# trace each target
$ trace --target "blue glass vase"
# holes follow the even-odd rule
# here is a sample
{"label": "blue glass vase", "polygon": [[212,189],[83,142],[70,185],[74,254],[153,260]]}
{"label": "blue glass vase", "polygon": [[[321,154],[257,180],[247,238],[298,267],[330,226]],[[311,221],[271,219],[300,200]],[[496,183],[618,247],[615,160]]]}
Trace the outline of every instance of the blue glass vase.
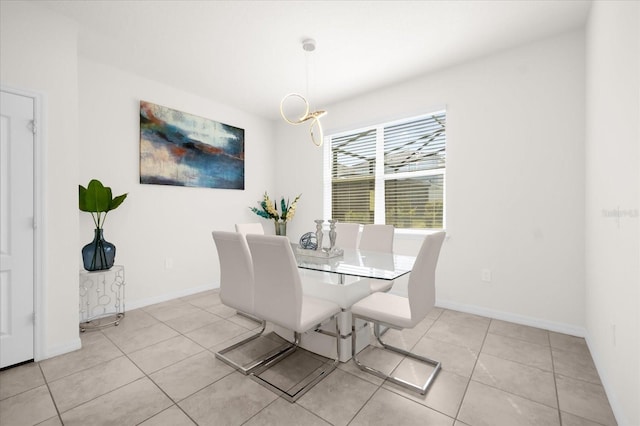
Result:
{"label": "blue glass vase", "polygon": [[114,264],[116,250],[116,246],[106,241],[103,236],[103,229],[94,229],[94,240],[82,248],[82,253],[84,268],[89,271],[107,270],[111,268]]}

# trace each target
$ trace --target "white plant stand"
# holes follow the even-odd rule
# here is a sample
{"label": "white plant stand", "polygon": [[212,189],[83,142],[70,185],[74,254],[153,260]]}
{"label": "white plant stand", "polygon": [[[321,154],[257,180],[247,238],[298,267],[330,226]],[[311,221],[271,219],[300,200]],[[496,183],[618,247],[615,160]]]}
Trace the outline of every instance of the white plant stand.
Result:
{"label": "white plant stand", "polygon": [[125,314],[125,270],[123,265],[115,265],[108,270],[92,271],[81,270],[79,274],[79,280],[80,299],[79,303],[80,331],[99,329],[111,325],[117,326]]}

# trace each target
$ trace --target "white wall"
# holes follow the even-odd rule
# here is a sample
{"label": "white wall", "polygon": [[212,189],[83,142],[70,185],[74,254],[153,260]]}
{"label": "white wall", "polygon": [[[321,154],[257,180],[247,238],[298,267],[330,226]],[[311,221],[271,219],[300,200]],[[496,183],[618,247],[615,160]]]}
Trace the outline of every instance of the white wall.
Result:
{"label": "white wall", "polygon": [[[563,35],[442,71],[330,107],[324,123],[328,132],[421,113],[446,104],[448,113],[447,231],[450,237],[444,247],[438,272],[438,301],[444,305],[578,334],[586,322],[588,341],[620,425],[640,424],[637,400],[640,393],[639,312],[638,142],[640,138],[640,65],[639,38],[640,8],[637,2],[595,2],[587,31],[587,118],[585,123],[584,41],[582,32]],[[45,186],[44,307],[46,331],[44,358],[70,350],[79,344],[77,324],[79,249],[90,239],[93,227],[88,216],[77,211],[77,185],[97,176],[118,193],[129,192],[129,199],[107,219],[105,235],[119,247],[117,261],[127,266],[127,307],[141,305],[216,284],[218,270],[209,230],[232,229],[233,223],[260,220],[248,211],[266,189],[275,197],[304,193],[288,233],[293,240],[314,227],[312,220],[322,216],[322,152],[309,142],[307,128],[277,123],[275,136],[270,122],[194,95],[77,57],[76,24],[26,2],[0,2],[0,84],[41,92],[45,95]],[[246,132],[246,190],[240,191],[139,185],[138,180],[138,101],[142,99],[244,128]],[[395,240],[399,252],[415,252],[421,239],[403,235]],[[632,214],[616,220],[602,214],[619,208]],[[493,283],[480,283],[481,268],[492,268]],[[173,259],[173,268],[165,269],[165,259]]]}
{"label": "white wall", "polygon": [[78,267],[77,252],[78,230],[77,184],[78,176],[78,136],[77,35],[77,25],[70,21],[23,2],[3,2],[0,6],[0,83],[16,88],[43,93],[45,102],[43,113],[46,120],[43,124],[44,146],[44,199],[45,207],[44,232],[42,294],[44,317],[43,321],[45,340],[42,344],[41,353],[36,355],[44,358],[79,348],[80,342],[78,335]]}
{"label": "white wall", "polygon": [[[137,307],[219,285],[219,267],[211,230],[233,230],[235,223],[260,220],[247,208],[261,198],[263,191],[272,189],[275,177],[273,141],[273,126],[271,122],[215,102],[81,57],[79,63],[80,111],[80,183],[86,186],[90,179],[96,178],[112,188],[114,195],[128,192],[128,197],[120,207],[108,214],[104,232],[105,238],[117,246],[116,263],[126,265],[126,308]],[[139,100],[147,101],[242,128],[245,132],[245,190],[235,190],[139,184]],[[92,239],[94,225],[89,213],[80,216],[80,241],[74,249],[80,263],[80,248]],[[165,266],[166,258],[174,264],[169,270]]]}
{"label": "white wall", "polygon": [[[77,205],[77,184],[86,185],[91,178],[99,178],[118,194],[128,191],[129,197],[119,209],[110,213],[105,226],[105,237],[117,246],[117,262],[126,266],[126,305],[128,309],[218,285],[219,274],[216,253],[209,231],[215,229],[232,230],[235,222],[256,221],[257,217],[247,209],[259,199],[264,190],[273,191],[275,177],[272,122],[119,70],[78,58],[76,24],[45,9],[22,2],[1,2],[0,83],[7,86],[43,93],[45,98],[45,231],[43,291],[44,337],[41,358],[53,356],[81,347],[78,332],[78,270],[82,268],[80,248],[91,239],[93,227],[90,215],[79,212]],[[244,191],[139,185],[139,103],[141,99],[244,128],[246,162]],[[173,261],[172,269],[164,269],[167,257]]]}
{"label": "white wall", "polygon": [[[640,2],[609,1],[593,3],[588,25],[587,36],[586,212],[586,323],[590,348],[618,421],[619,425],[640,425],[640,326],[639,322],[640,294],[638,201],[640,188],[639,161],[640,123]],[[618,207],[623,214],[617,218]]]}
{"label": "white wall", "polygon": [[[329,114],[323,120],[326,133],[428,112],[435,107],[446,105],[448,126],[447,143],[446,218],[449,239],[444,245],[438,269],[438,300],[441,305],[576,334],[583,334],[584,310],[584,32],[574,32],[504,52],[438,72],[348,101],[326,106]],[[312,146],[305,126],[294,127],[280,122],[276,131],[280,170],[276,186],[285,196],[303,192],[297,217],[289,226],[292,240],[313,228],[313,219],[322,217],[322,150]],[[415,252],[421,241],[414,237],[396,237],[395,246],[398,252]],[[492,269],[492,283],[480,282],[482,268]]]}

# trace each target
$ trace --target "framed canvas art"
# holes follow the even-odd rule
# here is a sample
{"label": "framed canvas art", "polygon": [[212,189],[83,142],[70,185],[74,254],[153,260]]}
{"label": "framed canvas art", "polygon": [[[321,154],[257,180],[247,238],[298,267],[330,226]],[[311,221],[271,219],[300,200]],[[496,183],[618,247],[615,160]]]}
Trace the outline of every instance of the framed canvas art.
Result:
{"label": "framed canvas art", "polygon": [[140,101],[140,184],[152,184],[233,189],[244,189],[244,129],[239,128],[144,101]]}

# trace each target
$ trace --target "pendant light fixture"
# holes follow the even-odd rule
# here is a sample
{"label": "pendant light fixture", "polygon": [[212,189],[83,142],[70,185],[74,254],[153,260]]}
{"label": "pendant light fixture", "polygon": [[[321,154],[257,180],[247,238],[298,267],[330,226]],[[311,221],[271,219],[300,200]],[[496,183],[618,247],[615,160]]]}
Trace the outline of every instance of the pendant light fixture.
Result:
{"label": "pendant light fixture", "polygon": [[[297,125],[311,120],[310,131],[311,141],[318,147],[322,145],[323,141],[323,131],[321,123],[319,119],[328,113],[324,110],[319,110],[310,112],[310,105],[307,99],[303,96],[297,93],[290,93],[283,98],[280,104],[280,112],[283,119],[290,124]],[[286,101],[291,102],[297,99],[300,100],[304,105],[304,113],[295,119],[288,118],[284,111],[284,105]],[[302,44],[303,50],[308,54],[316,49],[316,42],[312,39],[305,39]],[[307,57],[306,65],[307,97],[309,90],[309,72],[308,55]]]}

